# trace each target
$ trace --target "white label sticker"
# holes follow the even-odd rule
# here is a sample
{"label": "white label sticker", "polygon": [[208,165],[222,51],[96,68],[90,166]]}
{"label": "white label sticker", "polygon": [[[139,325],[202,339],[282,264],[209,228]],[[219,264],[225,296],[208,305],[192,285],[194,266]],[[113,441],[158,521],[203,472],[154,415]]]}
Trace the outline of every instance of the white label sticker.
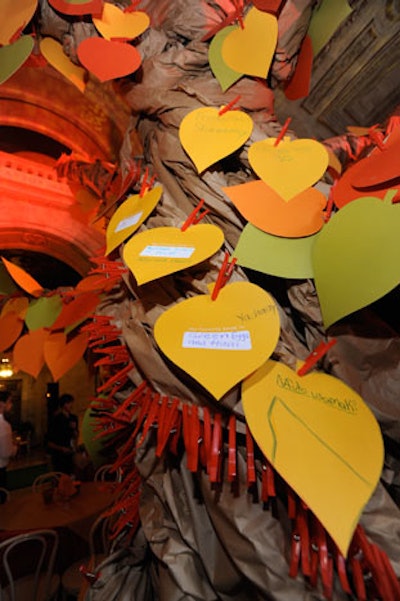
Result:
{"label": "white label sticker", "polygon": [[246,330],[242,330],[240,331],[214,332],[184,332],[183,336],[182,347],[185,348],[213,349],[222,350],[251,350],[252,346],[251,343],[250,332]]}
{"label": "white label sticker", "polygon": [[141,251],[140,256],[143,257],[157,257],[182,259],[186,259],[191,257],[195,249],[194,247],[177,246],[159,245],[148,245]]}
{"label": "white label sticker", "polygon": [[120,221],[115,229],[115,233],[116,233],[137,224],[141,218],[143,214],[143,211],[141,211]]}

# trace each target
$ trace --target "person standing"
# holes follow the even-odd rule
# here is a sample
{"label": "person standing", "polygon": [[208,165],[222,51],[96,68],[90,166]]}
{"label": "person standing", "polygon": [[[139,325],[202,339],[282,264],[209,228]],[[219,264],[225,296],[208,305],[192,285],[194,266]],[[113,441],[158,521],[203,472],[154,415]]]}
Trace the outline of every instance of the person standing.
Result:
{"label": "person standing", "polygon": [[[15,456],[18,447],[13,443],[11,426],[5,418],[5,413],[9,412],[12,407],[11,396],[8,391],[0,391],[0,487],[6,488],[7,484],[7,467],[10,457]],[[5,502],[5,497],[4,493],[0,492],[0,503]]]}
{"label": "person standing", "polygon": [[53,470],[61,472],[71,475],[74,470],[74,455],[76,451],[78,436],[78,417],[72,413],[72,406],[75,398],[70,394],[63,394],[59,400],[59,408],[52,420],[49,426],[47,438],[48,442],[47,445],[52,458]]}

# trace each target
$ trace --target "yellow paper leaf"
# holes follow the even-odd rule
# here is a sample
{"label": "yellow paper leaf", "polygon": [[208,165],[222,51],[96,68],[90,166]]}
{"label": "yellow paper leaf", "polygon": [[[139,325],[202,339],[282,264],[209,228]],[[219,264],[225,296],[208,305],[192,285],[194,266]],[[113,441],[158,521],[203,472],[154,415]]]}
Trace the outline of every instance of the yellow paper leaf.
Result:
{"label": "yellow paper leaf", "polygon": [[235,282],[221,289],[216,300],[212,301],[210,295],[200,295],[179,303],[161,315],[155,324],[154,333],[158,345],[167,357],[196,380],[218,400],[236,384],[255,370],[271,355],[277,344],[280,328],[279,315],[275,304],[271,296],[261,288],[248,282]]}
{"label": "yellow paper leaf", "polygon": [[109,2],[105,2],[103,6],[103,10],[101,18],[97,18],[93,17],[93,22],[96,28],[106,40],[119,39],[125,39],[130,40],[135,38],[142,34],[149,26],[150,22],[149,16],[143,11],[125,12]]}
{"label": "yellow paper leaf", "polygon": [[166,227],[154,228],[140,233],[133,237],[125,246],[123,252],[123,259],[134,275],[138,284],[140,285],[164,276],[198,264],[212,255],[220,248],[224,240],[224,234],[219,227],[209,224],[200,224],[189,227],[186,231],[173,227]]}
{"label": "yellow paper leaf", "polygon": [[72,83],[83,93],[86,86],[85,80],[86,76],[86,70],[73,63],[64,52],[62,45],[51,37],[45,37],[40,42],[40,50],[43,55],[50,64]]}
{"label": "yellow paper leaf", "polygon": [[222,45],[222,56],[227,65],[232,69],[240,73],[265,79],[268,73],[276,47],[278,34],[278,23],[276,17],[271,14],[257,9],[253,7],[248,12],[244,20],[244,28],[237,26],[234,31],[227,35]]}
{"label": "yellow paper leaf", "polygon": [[324,526],[345,556],[361,513],[378,483],[383,463],[383,444],[380,429],[375,417],[359,395],[340,380],[332,376],[315,372],[302,377],[284,364],[270,360],[243,382],[242,393],[243,407],[248,425],[258,445],[275,468],[311,509]]}
{"label": "yellow paper leaf", "polygon": [[241,147],[251,135],[253,124],[252,120],[246,113],[236,110],[230,110],[220,115],[217,108],[206,107],[193,110],[185,116],[180,125],[179,134],[181,144],[194,163],[199,173],[211,165],[232,153]]}
{"label": "yellow paper leaf", "polygon": [[320,143],[311,139],[300,139],[292,141],[286,138],[280,141],[278,145],[274,146],[276,138],[268,138],[250,145],[248,156],[250,164],[259,177],[282,197],[288,200],[311,186],[320,179],[327,169],[329,159],[327,149]]}
{"label": "yellow paper leaf", "polygon": [[136,231],[151,213],[161,198],[162,190],[162,186],[156,186],[141,197],[138,194],[129,196],[118,208],[113,215],[108,225],[106,234],[107,242],[106,256]]}

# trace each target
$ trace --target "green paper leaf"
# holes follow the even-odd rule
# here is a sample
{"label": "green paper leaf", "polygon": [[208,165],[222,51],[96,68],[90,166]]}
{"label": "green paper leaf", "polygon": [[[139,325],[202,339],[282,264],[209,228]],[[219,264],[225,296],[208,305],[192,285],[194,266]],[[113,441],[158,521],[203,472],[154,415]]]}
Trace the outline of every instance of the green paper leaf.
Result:
{"label": "green paper leaf", "polygon": [[32,331],[42,328],[48,328],[52,326],[60,313],[62,308],[62,298],[58,295],[47,297],[42,297],[36,300],[31,301],[25,317],[25,322],[29,330]]}
{"label": "green paper leaf", "polygon": [[29,35],[20,37],[15,43],[0,47],[0,84],[3,83],[13,75],[24,63],[32,52],[34,45],[34,39]]}
{"label": "green paper leaf", "polygon": [[243,76],[243,73],[240,73],[232,69],[227,65],[222,56],[222,46],[227,36],[238,27],[234,26],[228,26],[219,31],[212,40],[209,47],[208,57],[211,70],[221,86],[222,91],[225,91]]}

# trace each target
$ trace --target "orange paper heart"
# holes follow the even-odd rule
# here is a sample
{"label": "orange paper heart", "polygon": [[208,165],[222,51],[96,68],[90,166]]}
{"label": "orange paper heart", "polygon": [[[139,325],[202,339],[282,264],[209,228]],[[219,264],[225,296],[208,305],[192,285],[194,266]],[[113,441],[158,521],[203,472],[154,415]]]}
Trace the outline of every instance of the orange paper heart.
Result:
{"label": "orange paper heart", "polygon": [[13,360],[15,369],[27,373],[36,379],[38,376],[45,362],[44,355],[44,343],[49,334],[47,330],[43,328],[41,328],[28,333],[21,337],[16,343],[13,352]]}
{"label": "orange paper heart", "polygon": [[100,297],[97,293],[90,291],[79,294],[74,300],[73,300],[63,305],[61,312],[51,327],[52,330],[62,329],[78,323],[85,319],[93,313],[100,301]]}
{"label": "orange paper heart", "polygon": [[86,349],[88,341],[88,334],[85,332],[77,335],[68,343],[65,333],[57,333],[49,334],[44,343],[44,355],[45,361],[50,371],[55,382],[57,381],[73,367],[82,357]]}
{"label": "orange paper heart", "polygon": [[0,317],[0,352],[7,350],[17,339],[21,333],[24,323],[18,314],[14,312],[7,312],[4,316]]}
{"label": "orange paper heart", "polygon": [[79,45],[77,51],[78,58],[82,65],[92,73],[102,82],[128,75],[136,71],[139,67],[141,63],[141,56],[135,47],[125,43],[109,41],[98,37],[91,37],[82,41]]}
{"label": "orange paper heart", "polygon": [[293,238],[308,236],[320,230],[324,224],[324,217],[323,210],[326,205],[326,199],[322,192],[314,188],[308,188],[294,197],[288,202],[284,200],[270,187],[260,180],[224,188],[223,189],[244,217],[255,226],[265,232],[278,236]]}

